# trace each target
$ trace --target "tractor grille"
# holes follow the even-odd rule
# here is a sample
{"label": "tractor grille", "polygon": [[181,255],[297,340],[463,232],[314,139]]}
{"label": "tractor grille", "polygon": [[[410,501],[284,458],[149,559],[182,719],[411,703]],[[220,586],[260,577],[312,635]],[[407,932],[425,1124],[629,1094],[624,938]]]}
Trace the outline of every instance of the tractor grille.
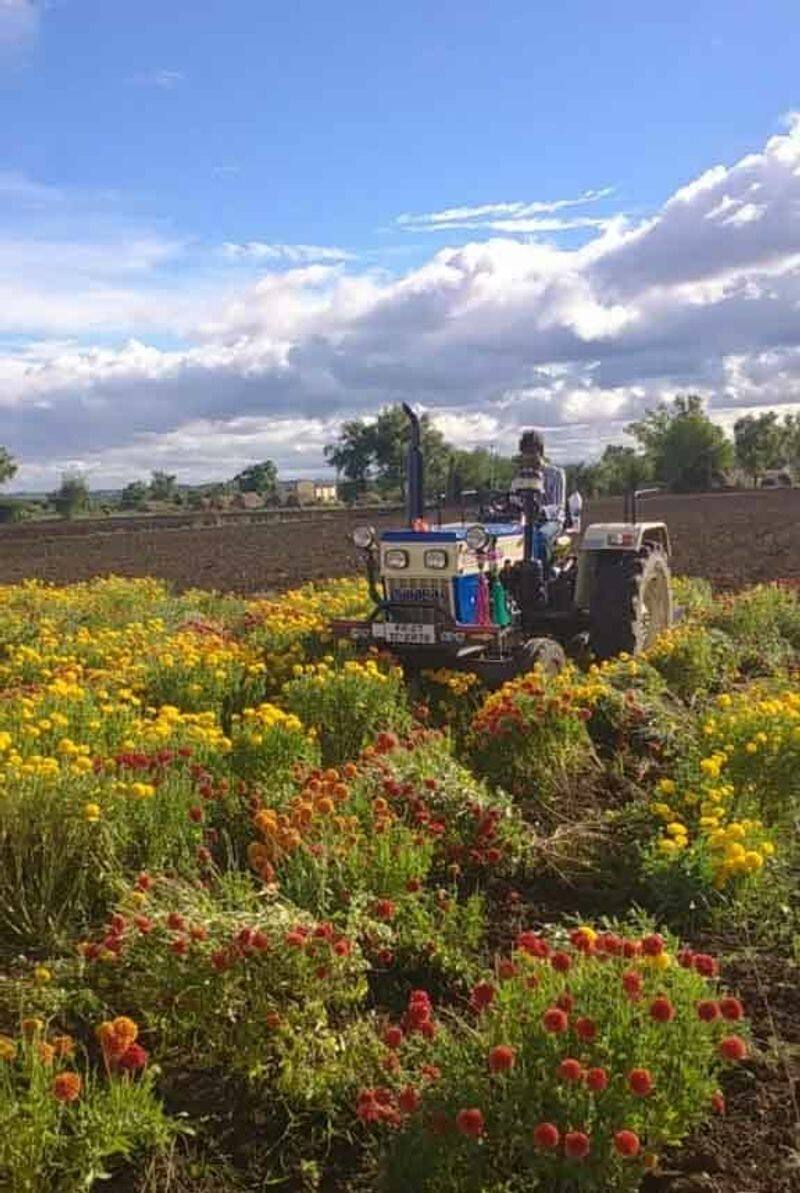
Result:
{"label": "tractor grille", "polygon": [[435,609],[428,607],[420,607],[421,603],[438,602],[449,614],[453,612],[452,595],[452,583],[450,579],[429,576],[421,577],[403,577],[392,577],[386,581],[388,599],[400,607],[392,610],[392,620],[403,623],[431,624],[437,620]]}

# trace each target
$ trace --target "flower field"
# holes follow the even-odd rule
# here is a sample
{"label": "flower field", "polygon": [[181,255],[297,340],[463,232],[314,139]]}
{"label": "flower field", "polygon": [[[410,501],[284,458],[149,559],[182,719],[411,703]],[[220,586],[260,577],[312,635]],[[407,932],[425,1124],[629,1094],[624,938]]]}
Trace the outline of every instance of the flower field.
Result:
{"label": "flower field", "polygon": [[766,585],[717,598],[703,581],[675,581],[685,617],[647,653],[547,678],[534,672],[490,694],[470,675],[433,671],[409,687],[390,656],[351,657],[325,634],[329,617],[359,615],[368,601],[360,581],[341,578],[263,601],[192,590],[176,596],[161,581],[107,578],[59,588],[29,582],[0,589],[0,1187],[12,1190],[417,1190],[421,1193],[519,1193],[529,1190],[791,1190],[800,1171],[797,1133],[800,755],[800,599],[792,586]]}

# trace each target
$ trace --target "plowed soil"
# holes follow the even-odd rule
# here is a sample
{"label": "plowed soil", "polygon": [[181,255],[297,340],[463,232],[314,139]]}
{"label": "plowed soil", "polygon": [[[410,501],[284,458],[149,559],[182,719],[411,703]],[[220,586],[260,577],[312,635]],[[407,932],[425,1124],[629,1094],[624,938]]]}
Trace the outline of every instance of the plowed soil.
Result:
{"label": "plowed soil", "polygon": [[[62,584],[104,574],[163,577],[180,588],[201,587],[246,593],[282,589],[307,580],[350,572],[358,565],[347,532],[365,520],[364,513],[328,512],[255,521],[244,515],[226,520],[223,525],[192,524],[188,518],[114,520],[0,527],[0,582],[10,583],[31,577]],[[776,578],[800,578],[800,488],[790,490],[672,496],[643,500],[640,517],[667,521],[673,539],[675,571],[709,578],[718,588],[734,588]],[[586,513],[590,521],[620,520],[622,503],[617,499],[592,502]],[[397,525],[403,515],[396,513],[366,516],[378,526]]]}

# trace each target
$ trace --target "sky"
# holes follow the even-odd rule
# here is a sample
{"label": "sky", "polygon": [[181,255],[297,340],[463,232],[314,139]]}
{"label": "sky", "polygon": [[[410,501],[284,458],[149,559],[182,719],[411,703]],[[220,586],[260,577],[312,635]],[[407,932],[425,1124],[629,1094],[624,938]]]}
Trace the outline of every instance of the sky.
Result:
{"label": "sky", "polygon": [[20,461],[15,489],[51,489],[64,471],[81,469],[95,487],[117,486],[164,467],[188,483],[222,479],[267,456],[287,475],[325,475],[323,451],[346,417],[373,415],[384,404],[403,400],[429,412],[453,443],[512,451],[521,427],[538,426],[557,460],[592,459],[648,406],[688,390],[705,395],[712,416],[729,427],[740,414],[768,408],[800,412],[800,11],[796,0],[674,0],[669,6],[572,0],[348,2],[230,0],[0,0],[0,440]]}

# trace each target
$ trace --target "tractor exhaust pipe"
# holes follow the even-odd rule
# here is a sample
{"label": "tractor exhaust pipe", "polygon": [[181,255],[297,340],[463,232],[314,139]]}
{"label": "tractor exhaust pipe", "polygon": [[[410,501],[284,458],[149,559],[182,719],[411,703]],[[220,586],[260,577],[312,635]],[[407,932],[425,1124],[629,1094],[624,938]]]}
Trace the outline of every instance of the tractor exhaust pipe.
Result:
{"label": "tractor exhaust pipe", "polygon": [[410,441],[407,459],[407,516],[409,528],[424,517],[424,474],[423,457],[421,449],[421,431],[419,418],[409,405],[403,403],[402,409],[410,423]]}

